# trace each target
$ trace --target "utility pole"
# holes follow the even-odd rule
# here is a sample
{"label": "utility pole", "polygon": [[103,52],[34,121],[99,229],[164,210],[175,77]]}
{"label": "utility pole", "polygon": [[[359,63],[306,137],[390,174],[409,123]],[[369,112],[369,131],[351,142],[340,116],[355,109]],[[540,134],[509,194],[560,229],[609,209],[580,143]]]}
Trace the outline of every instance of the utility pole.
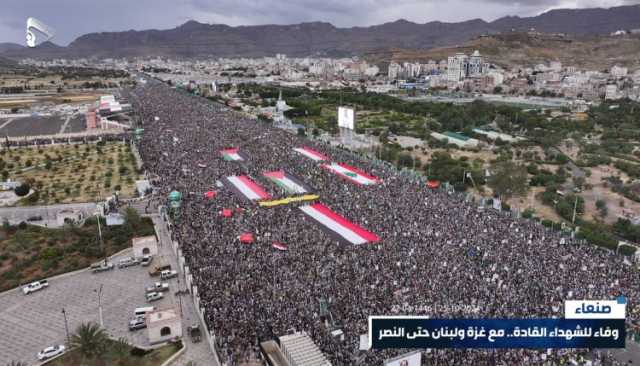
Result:
{"label": "utility pole", "polygon": [[106,266],[107,262],[107,255],[104,249],[103,239],[102,237],[100,221],[100,216],[98,213],[96,216],[98,229],[99,239],[99,243],[100,249],[104,256],[104,263]]}
{"label": "utility pole", "polygon": [[103,284],[100,284],[100,286],[98,290],[94,289],[94,292],[97,292],[98,296],[98,300],[99,318],[100,324],[103,329],[104,327],[103,312],[101,304],[101,297],[103,286]]}
{"label": "utility pole", "polygon": [[577,210],[578,196],[577,194],[575,199],[574,206],[572,220],[572,224],[575,224],[576,212]]}
{"label": "utility pole", "polygon": [[69,342],[69,334],[68,325],[67,321],[66,312],[64,308],[62,308],[62,313],[64,318],[65,326],[66,338],[68,344]]}

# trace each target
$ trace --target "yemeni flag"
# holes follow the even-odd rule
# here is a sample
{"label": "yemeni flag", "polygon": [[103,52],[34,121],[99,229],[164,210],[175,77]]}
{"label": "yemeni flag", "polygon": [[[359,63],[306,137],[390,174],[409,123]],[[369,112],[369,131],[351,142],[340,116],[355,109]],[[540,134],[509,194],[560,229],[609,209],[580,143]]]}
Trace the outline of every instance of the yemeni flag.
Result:
{"label": "yemeni flag", "polygon": [[317,223],[334,238],[353,244],[360,244],[377,242],[381,239],[376,235],[353,223],[336,213],[327,207],[319,203],[314,205],[302,206],[299,208]]}
{"label": "yemeni flag", "polygon": [[294,148],[293,150],[315,161],[328,161],[329,159],[324,155],[314,150],[307,147],[301,147],[299,148]]}
{"label": "yemeni flag", "polygon": [[257,184],[246,175],[240,176],[232,176],[225,178],[225,182],[227,186],[233,190],[235,194],[242,198],[245,198],[253,201],[257,200],[261,200],[270,198],[270,195],[266,192]]}
{"label": "yemeni flag", "polygon": [[286,251],[288,250],[288,246],[285,244],[280,242],[276,242],[274,241],[272,245],[273,248],[282,251]]}
{"label": "yemeni flag", "polygon": [[225,161],[241,161],[245,160],[241,153],[240,153],[238,148],[232,148],[228,149],[225,149],[220,152],[222,156]]}
{"label": "yemeni flag", "polygon": [[362,185],[368,185],[377,184],[379,181],[379,179],[364,172],[358,169],[345,164],[335,163],[328,164],[323,164],[322,167],[332,172],[357,184]]}
{"label": "yemeni flag", "polygon": [[298,179],[294,176],[290,174],[283,170],[278,170],[280,171],[266,172],[262,174],[269,179],[288,193],[291,194],[304,194],[310,192],[310,188],[308,187]]}

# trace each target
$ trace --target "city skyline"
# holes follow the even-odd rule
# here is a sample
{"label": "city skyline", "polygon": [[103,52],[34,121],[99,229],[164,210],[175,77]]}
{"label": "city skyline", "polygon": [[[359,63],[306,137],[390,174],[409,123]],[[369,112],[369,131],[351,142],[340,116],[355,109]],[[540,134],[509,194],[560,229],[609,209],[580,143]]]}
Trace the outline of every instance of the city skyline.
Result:
{"label": "city skyline", "polygon": [[[3,4],[3,11],[0,15],[0,32],[3,36],[0,42],[24,43],[24,28],[27,17],[34,16],[57,30],[53,43],[66,45],[82,34],[98,32],[155,29],[170,29],[191,20],[212,24],[226,24],[232,26],[271,24],[293,24],[316,21],[327,22],[341,28],[375,25],[402,19],[417,23],[425,23],[433,21],[456,22],[480,18],[488,22],[506,16],[530,17],[553,9],[570,8],[610,7],[639,4],[640,0],[546,0],[526,1],[482,0],[482,6],[468,6],[470,2],[465,0],[448,1],[445,5],[434,1],[404,0],[397,1],[385,0],[359,0],[318,2],[307,0],[299,0],[294,2],[274,1],[266,3],[250,1],[219,1],[213,4],[203,0],[183,0],[176,6],[174,2],[152,1],[147,0],[131,3],[120,0],[93,4],[90,10],[80,0],[70,0],[54,4],[40,0],[29,0],[18,3]],[[165,10],[172,6],[171,13]]]}

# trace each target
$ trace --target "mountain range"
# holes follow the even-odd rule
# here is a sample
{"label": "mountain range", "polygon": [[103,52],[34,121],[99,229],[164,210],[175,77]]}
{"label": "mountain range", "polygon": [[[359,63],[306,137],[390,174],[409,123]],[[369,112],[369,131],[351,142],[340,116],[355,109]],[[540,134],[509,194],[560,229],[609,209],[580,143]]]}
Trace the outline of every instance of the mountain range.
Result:
{"label": "mountain range", "polygon": [[35,48],[28,48],[12,43],[0,43],[0,55],[8,58],[97,57],[103,58],[110,57],[159,56],[183,58],[220,57],[258,57],[282,53],[292,56],[323,56],[334,57],[360,55],[394,48],[420,50],[460,45],[481,35],[533,30],[546,33],[563,33],[576,37],[607,35],[617,30],[640,28],[640,5],[633,5],[609,8],[575,9],[564,9],[552,10],[533,17],[504,17],[491,22],[476,19],[455,23],[431,22],[420,24],[404,20],[366,27],[338,28],[329,23],[316,22],[287,25],[231,26],[219,24],[207,24],[189,21],[173,29],[92,33],[80,36],[65,47],[48,42]]}

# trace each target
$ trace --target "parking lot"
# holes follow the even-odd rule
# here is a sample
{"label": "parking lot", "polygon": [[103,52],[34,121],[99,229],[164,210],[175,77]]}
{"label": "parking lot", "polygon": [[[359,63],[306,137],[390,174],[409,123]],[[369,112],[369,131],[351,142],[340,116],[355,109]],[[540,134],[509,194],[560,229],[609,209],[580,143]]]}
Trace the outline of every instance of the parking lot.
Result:
{"label": "parking lot", "polygon": [[[183,311],[183,333],[187,346],[187,352],[177,360],[179,365],[193,359],[199,365],[210,365],[214,358],[204,340],[196,344],[191,344],[186,331],[187,325],[198,322],[189,295],[180,295],[182,299],[177,298],[174,293],[178,288],[178,278],[166,280],[170,286],[163,299],[150,303],[145,301],[145,288],[155,282],[160,281],[160,277],[150,277],[148,273],[149,268],[140,265],[98,273],[93,273],[87,270],[80,271],[49,279],[49,288],[25,296],[20,289],[14,289],[0,294],[0,361],[22,361],[31,364],[37,363],[36,353],[47,346],[65,343],[65,322],[62,309],[65,308],[69,332],[72,333],[79,324],[86,322],[99,322],[98,290],[102,284],[101,300],[103,311],[104,326],[110,336],[115,338],[126,337],[133,345],[149,347],[145,329],[129,332],[128,322],[132,316],[135,308],[152,305],[158,307],[167,307],[174,306]],[[171,255],[168,245],[163,245],[160,252],[176,269],[175,258]],[[129,250],[111,259],[112,263],[117,264],[118,260],[132,255]]]}

